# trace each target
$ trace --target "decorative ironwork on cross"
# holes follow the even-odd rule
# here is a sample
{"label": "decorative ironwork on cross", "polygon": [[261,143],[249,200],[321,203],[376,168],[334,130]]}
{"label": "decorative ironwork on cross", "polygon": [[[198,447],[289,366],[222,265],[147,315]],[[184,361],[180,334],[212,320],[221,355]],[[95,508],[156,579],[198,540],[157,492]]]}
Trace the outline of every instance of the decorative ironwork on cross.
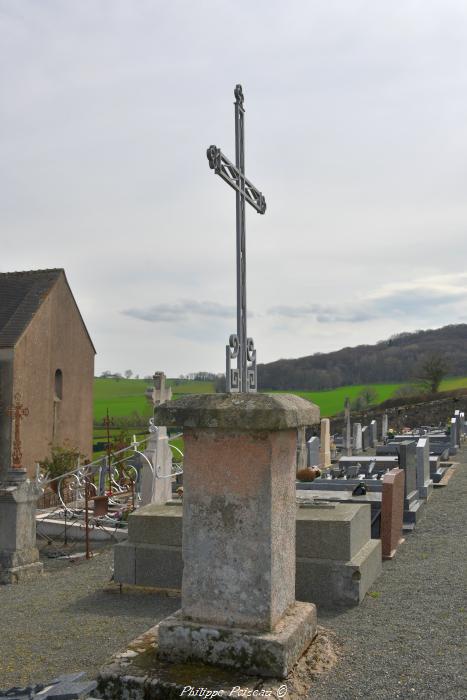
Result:
{"label": "decorative ironwork on cross", "polygon": [[[247,201],[258,213],[264,214],[266,210],[266,202],[263,194],[245,177],[244,130],[244,98],[241,85],[237,85],[234,91],[235,99],[235,165],[213,144],[206,150],[210,168],[236,191],[236,234],[237,274],[237,333],[230,336],[229,343],[226,347],[226,387],[228,393],[249,392],[257,392],[256,352],[253,339],[247,336],[246,283],[245,207]],[[237,368],[231,368],[231,360],[237,358]]]}
{"label": "decorative ironwork on cross", "polygon": [[22,469],[22,456],[20,434],[20,426],[21,420],[29,415],[29,409],[23,406],[21,402],[21,395],[17,392],[14,397],[15,401],[14,405],[6,409],[6,413],[11,416],[15,426],[12,456],[12,469]]}

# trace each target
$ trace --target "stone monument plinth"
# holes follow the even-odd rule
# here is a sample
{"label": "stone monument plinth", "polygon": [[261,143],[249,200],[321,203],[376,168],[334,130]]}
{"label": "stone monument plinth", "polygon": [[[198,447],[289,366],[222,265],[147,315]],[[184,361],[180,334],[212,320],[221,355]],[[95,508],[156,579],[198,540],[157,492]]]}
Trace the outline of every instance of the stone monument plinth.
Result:
{"label": "stone monument plinth", "polygon": [[159,623],[159,656],[175,662],[197,661],[240,669],[249,674],[284,678],[316,635],[316,606],[310,603],[296,603],[295,598],[295,482],[297,429],[319,422],[319,408],[305,400],[291,395],[243,394],[191,395],[156,408],[155,420],[163,425],[183,428],[185,446],[184,469],[182,606],[181,611]]}
{"label": "stone monument plinth", "polygon": [[36,545],[36,501],[40,494],[40,490],[35,483],[26,478],[26,470],[20,469],[11,469],[5,474],[5,479],[0,485],[0,584],[16,583],[33,578],[38,575],[42,574],[43,566],[39,559],[39,554]]}

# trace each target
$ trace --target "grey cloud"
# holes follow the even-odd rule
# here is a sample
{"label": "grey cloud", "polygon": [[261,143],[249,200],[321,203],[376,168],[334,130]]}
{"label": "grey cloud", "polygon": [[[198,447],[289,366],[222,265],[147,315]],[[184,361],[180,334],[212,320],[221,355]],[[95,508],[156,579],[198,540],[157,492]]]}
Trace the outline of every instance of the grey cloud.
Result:
{"label": "grey cloud", "polygon": [[269,315],[291,318],[308,318],[316,321],[320,323],[354,322],[359,322],[371,320],[375,317],[374,313],[365,309],[346,309],[344,306],[340,307],[331,305],[309,304],[310,305],[292,306],[279,306],[271,307],[268,311]]}
{"label": "grey cloud", "polygon": [[235,311],[234,307],[222,305],[216,302],[208,301],[201,302],[189,300],[182,300],[174,304],[163,303],[143,308],[132,308],[121,311],[124,315],[151,322],[165,322],[169,323],[185,321],[193,316],[201,317],[230,318],[235,316]]}
{"label": "grey cloud", "polygon": [[302,318],[307,318],[323,324],[338,323],[354,323],[370,321],[388,316],[409,317],[415,317],[428,312],[432,312],[466,298],[466,290],[462,288],[456,289],[442,290],[421,286],[417,288],[408,287],[404,289],[399,289],[378,297],[370,297],[365,300],[357,301],[352,304],[334,305],[327,305],[313,304],[294,306],[273,306],[268,311],[269,315],[295,319]]}
{"label": "grey cloud", "polygon": [[445,306],[459,301],[465,297],[466,293],[464,289],[443,291],[424,287],[418,288],[410,288],[398,290],[376,299],[370,300],[370,305],[374,308],[378,315],[393,314],[400,316],[415,316],[428,311],[432,311],[439,307]]}

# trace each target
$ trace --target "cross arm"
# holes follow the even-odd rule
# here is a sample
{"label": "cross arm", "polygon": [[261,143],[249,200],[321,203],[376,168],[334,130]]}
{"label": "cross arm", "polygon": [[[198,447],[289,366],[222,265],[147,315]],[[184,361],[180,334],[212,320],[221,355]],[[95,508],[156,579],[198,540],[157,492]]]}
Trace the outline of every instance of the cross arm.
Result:
{"label": "cross arm", "polygon": [[207,156],[210,168],[224,180],[229,185],[238,192],[242,192],[238,182],[242,179],[244,183],[244,192],[246,201],[260,214],[264,214],[266,210],[266,203],[264,195],[242,174],[241,174],[236,166],[222,153],[220,149],[212,144],[207,150]]}

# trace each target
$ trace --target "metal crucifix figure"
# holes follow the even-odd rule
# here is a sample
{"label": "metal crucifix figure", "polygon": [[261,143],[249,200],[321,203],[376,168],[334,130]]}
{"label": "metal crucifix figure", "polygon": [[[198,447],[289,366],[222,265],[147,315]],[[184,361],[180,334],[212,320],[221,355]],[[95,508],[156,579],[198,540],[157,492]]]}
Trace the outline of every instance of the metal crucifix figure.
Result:
{"label": "metal crucifix figure", "polygon": [[[244,98],[241,85],[237,85],[234,91],[235,99],[235,144],[236,158],[235,165],[213,144],[206,150],[210,168],[236,191],[236,240],[237,262],[237,333],[230,336],[229,343],[226,347],[226,389],[228,393],[249,392],[257,392],[256,352],[253,339],[247,337],[246,280],[245,210],[245,200],[260,214],[265,214],[266,204],[263,194],[245,177],[244,132]],[[237,358],[237,368],[231,368],[231,360]]]}

